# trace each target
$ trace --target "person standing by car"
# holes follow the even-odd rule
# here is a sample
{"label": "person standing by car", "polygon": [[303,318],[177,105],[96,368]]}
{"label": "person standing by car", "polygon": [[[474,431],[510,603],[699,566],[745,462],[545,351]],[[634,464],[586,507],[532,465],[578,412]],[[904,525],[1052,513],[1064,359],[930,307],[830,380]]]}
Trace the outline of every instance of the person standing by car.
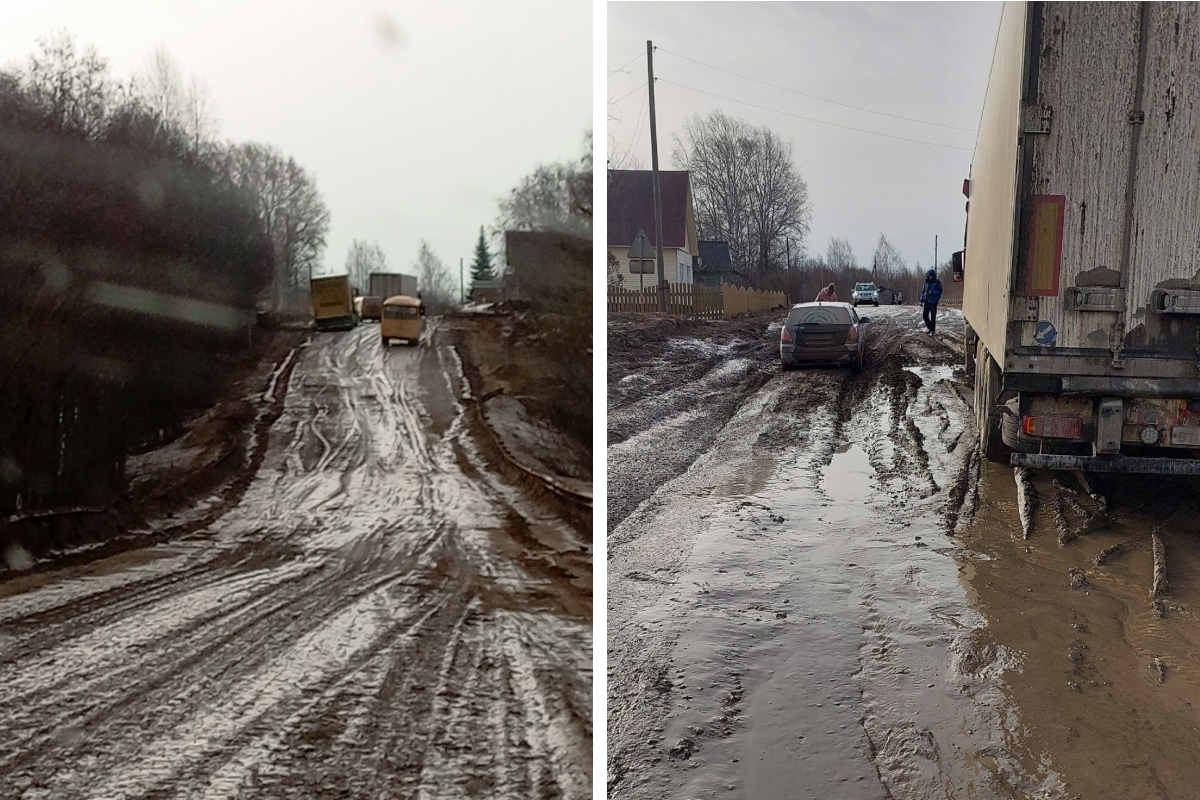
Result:
{"label": "person standing by car", "polygon": [[815,302],[837,302],[838,300],[834,283],[831,283],[822,289],[817,296]]}
{"label": "person standing by car", "polygon": [[926,278],[920,296],[920,300],[923,306],[923,318],[931,336],[934,335],[936,327],[937,306],[943,291],[943,287],[934,270],[930,269],[926,274]]}

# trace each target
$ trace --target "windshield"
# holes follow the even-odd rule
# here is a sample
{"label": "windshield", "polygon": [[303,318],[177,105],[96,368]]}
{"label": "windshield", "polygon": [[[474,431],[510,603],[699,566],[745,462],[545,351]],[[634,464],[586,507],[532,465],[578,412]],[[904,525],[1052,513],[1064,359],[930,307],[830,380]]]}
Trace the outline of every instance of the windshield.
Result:
{"label": "windshield", "polygon": [[877,287],[873,284],[869,283],[861,283],[856,285],[856,291],[875,291]]}
{"label": "windshield", "polygon": [[850,324],[852,320],[848,310],[838,306],[813,306],[809,307],[793,308],[789,314],[786,323],[787,325],[810,324]]}

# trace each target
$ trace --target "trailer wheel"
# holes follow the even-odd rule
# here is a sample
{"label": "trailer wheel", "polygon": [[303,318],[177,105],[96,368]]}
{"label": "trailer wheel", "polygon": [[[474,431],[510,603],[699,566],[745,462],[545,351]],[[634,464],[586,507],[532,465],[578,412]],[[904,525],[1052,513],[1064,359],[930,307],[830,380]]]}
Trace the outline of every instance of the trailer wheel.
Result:
{"label": "trailer wheel", "polygon": [[999,367],[980,341],[977,347],[975,370],[975,408],[977,425],[979,432],[980,452],[987,461],[1007,464],[1010,452],[1002,440],[1001,419],[995,409],[999,395],[1001,376]]}

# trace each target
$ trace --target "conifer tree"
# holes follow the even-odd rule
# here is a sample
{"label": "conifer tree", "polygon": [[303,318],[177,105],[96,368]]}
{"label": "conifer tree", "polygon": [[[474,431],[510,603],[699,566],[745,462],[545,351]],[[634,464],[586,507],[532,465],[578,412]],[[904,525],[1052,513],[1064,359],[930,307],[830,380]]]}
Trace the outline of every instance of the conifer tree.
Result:
{"label": "conifer tree", "polygon": [[471,268],[472,279],[476,281],[491,280],[494,276],[494,270],[492,264],[492,257],[485,238],[483,226],[481,226],[479,237],[475,250],[475,258]]}

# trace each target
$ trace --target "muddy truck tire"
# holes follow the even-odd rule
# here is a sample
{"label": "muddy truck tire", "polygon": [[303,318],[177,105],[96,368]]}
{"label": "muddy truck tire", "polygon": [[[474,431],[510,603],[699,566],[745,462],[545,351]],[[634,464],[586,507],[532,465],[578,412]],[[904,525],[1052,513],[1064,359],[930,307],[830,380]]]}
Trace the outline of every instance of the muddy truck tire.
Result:
{"label": "muddy truck tire", "polygon": [[979,436],[980,452],[988,461],[1008,464],[1010,451],[1003,441],[999,414],[995,411],[1001,384],[1001,373],[999,367],[980,340],[977,345],[975,364],[975,385],[974,396],[976,419]]}

